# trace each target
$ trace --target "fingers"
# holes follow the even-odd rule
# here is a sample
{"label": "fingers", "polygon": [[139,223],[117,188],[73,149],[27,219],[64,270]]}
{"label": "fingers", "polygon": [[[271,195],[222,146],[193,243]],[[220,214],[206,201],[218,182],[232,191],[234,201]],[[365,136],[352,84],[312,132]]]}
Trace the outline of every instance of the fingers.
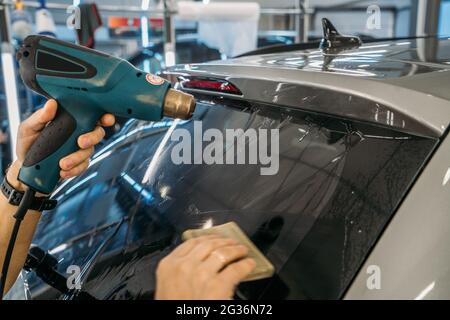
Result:
{"label": "fingers", "polygon": [[34,113],[27,119],[23,122],[20,128],[22,135],[28,135],[42,130],[48,122],[54,119],[57,111],[57,104],[55,100],[48,100],[44,107]]}
{"label": "fingers", "polygon": [[83,135],[79,136],[77,141],[80,148],[81,149],[60,160],[59,164],[61,168],[60,175],[63,179],[65,179],[77,176],[81,174],[88,168],[89,164],[89,160],[94,152],[94,146],[100,142],[105,136],[105,131],[100,125],[110,126],[114,124],[115,120],[114,116],[110,114],[105,114],[99,121],[99,125],[92,131]]}
{"label": "fingers", "polygon": [[[32,131],[37,132],[42,130],[48,122],[52,121],[55,118],[57,110],[57,103],[54,99],[49,99],[43,107],[34,113],[27,119],[22,123],[22,129],[28,132]],[[98,125],[107,127],[111,126],[115,124],[115,119],[114,115],[110,114],[104,114],[98,122]]]}
{"label": "fingers", "polygon": [[59,165],[62,170],[60,172],[60,176],[65,179],[79,175],[87,169],[89,165],[89,159],[92,155],[94,151],[94,146],[100,142],[103,138],[106,133],[102,127],[98,126],[91,132],[81,135],[78,139],[78,143],[81,149],[60,160]]}
{"label": "fingers", "polygon": [[229,265],[219,274],[219,279],[225,283],[227,283],[235,287],[253,271],[256,266],[256,262],[250,258],[244,259]]}
{"label": "fingers", "polygon": [[206,259],[211,253],[220,248],[223,247],[237,244],[236,240],[232,239],[222,238],[218,238],[214,239],[208,239],[210,240],[200,242],[190,253],[190,255],[195,261],[200,262]]}
{"label": "fingers", "polygon": [[[249,258],[245,258],[248,254],[248,248],[239,244],[234,240],[225,238],[218,236],[204,236],[197,238],[188,240],[182,244],[166,257],[159,262],[156,272],[157,283],[155,297],[157,299],[232,299],[237,284],[247,277],[254,269],[256,265],[255,261]],[[205,256],[206,254],[206,259],[202,260]]]}
{"label": "fingers", "polygon": [[68,171],[74,168],[80,164],[84,162],[90,158],[94,151],[94,147],[91,147],[87,149],[81,149],[74,153],[60,160],[59,164],[60,168],[64,171]]}
{"label": "fingers", "polygon": [[181,257],[187,255],[195,246],[203,241],[206,241],[210,239],[218,238],[218,236],[216,235],[205,235],[207,236],[203,236],[195,238],[190,239],[186,241],[180,245],[175,249],[174,249],[170,255],[172,256]]}
{"label": "fingers", "polygon": [[74,177],[79,175],[85,171],[88,168],[89,164],[89,159],[88,159],[71,169],[66,171],[62,170],[60,172],[60,176],[64,179],[66,179]]}
{"label": "fingers", "polygon": [[110,114],[104,114],[100,120],[99,120],[98,124],[102,126],[108,127],[114,125],[115,123],[115,119],[114,115]]}
{"label": "fingers", "polygon": [[100,125],[110,126],[114,124],[115,120],[114,116],[110,114],[106,114],[100,119],[99,124],[93,131],[79,136],[77,141],[79,146],[81,149],[62,159],[61,159],[59,164],[62,170],[60,172],[60,176],[65,179],[80,175],[82,173],[88,168],[89,164],[89,159],[94,152],[94,146],[101,142],[105,135],[105,131]]}
{"label": "fingers", "polygon": [[[66,178],[81,174],[88,166],[90,157],[94,151],[93,147],[101,141],[105,137],[105,132],[102,126],[112,126],[115,122],[115,117],[111,114],[104,114],[98,122],[98,126],[92,131],[78,137],[77,144],[82,149],[66,157],[59,162],[61,169],[60,174],[62,178]],[[16,148],[17,156],[19,160],[23,161],[28,151],[39,135],[40,131],[51,121],[55,118],[57,112],[58,106],[56,101],[51,99],[47,101],[44,107],[34,113],[20,125],[18,136],[18,142]]]}
{"label": "fingers", "polygon": [[206,270],[211,273],[217,273],[231,263],[238,260],[246,257],[249,251],[247,247],[243,245],[228,245],[230,246],[225,246],[217,249],[212,252],[208,257],[202,266]]}
{"label": "fingers", "polygon": [[104,137],[105,135],[105,131],[101,126],[97,126],[93,131],[79,136],[78,140],[78,144],[81,149],[86,149],[94,146],[100,142]]}

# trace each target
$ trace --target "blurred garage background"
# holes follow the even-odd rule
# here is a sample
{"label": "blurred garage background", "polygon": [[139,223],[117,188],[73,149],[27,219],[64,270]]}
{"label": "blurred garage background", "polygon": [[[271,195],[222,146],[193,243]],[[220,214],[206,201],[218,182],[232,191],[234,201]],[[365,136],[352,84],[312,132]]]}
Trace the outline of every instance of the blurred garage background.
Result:
{"label": "blurred garage background", "polygon": [[[0,143],[1,173],[14,156],[9,145],[13,141],[20,120],[42,105],[43,99],[28,91],[17,77],[17,67],[13,61],[14,53],[25,36],[32,33],[50,34],[60,39],[75,42],[125,58],[138,67],[154,74],[176,63],[194,63],[228,58],[262,47],[281,45],[303,44],[318,41],[322,36],[321,18],[327,16],[342,33],[357,35],[364,41],[388,38],[408,38],[422,33],[446,35],[450,34],[450,0],[434,1],[419,0],[373,1],[337,0],[262,0],[251,2],[232,0],[177,1],[173,0],[107,0],[87,1],[73,0],[25,1],[3,0],[0,4],[0,14],[2,50],[2,60],[0,78]],[[86,14],[89,19],[82,19],[81,32],[74,29],[78,13]],[[437,22],[432,26],[426,24],[429,20]]]}

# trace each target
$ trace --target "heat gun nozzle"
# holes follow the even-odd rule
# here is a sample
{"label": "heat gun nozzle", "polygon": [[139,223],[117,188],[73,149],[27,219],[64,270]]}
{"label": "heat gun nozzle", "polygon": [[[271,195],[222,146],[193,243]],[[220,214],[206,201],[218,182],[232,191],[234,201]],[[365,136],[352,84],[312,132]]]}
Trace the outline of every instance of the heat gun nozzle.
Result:
{"label": "heat gun nozzle", "polygon": [[168,117],[181,119],[185,120],[191,118],[196,106],[195,98],[192,95],[172,89],[169,89],[165,97],[163,115]]}

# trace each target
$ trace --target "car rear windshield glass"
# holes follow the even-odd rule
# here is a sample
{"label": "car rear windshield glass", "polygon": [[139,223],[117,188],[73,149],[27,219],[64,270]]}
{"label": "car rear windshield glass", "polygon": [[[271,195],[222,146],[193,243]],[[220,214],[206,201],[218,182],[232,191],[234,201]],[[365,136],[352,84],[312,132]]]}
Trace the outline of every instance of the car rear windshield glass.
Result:
{"label": "car rear windshield glass", "polygon": [[[136,121],[102,152],[114,152],[93,165],[88,172],[62,191],[87,188],[103,188],[94,199],[85,198],[82,202],[83,210],[83,232],[89,231],[88,221],[95,221],[95,225],[102,225],[123,215],[130,215],[125,233],[127,245],[135,244],[144,251],[129,258],[123,255],[94,272],[95,276],[87,286],[91,294],[102,293],[99,297],[114,298],[113,290],[120,287],[141,294],[154,290],[154,278],[142,275],[142,281],[132,280],[123,265],[142,263],[141,273],[133,273],[135,278],[145,273],[154,273],[157,262],[180,242],[180,235],[186,229],[206,227],[236,221],[275,266],[276,274],[274,278],[241,284],[236,295],[242,298],[281,298],[332,299],[341,297],[436,144],[436,140],[407,134],[373,125],[290,109],[270,106],[239,103],[202,102],[198,104],[194,119],[187,121],[168,121],[150,124]],[[201,141],[194,131],[201,121],[202,130],[216,129],[225,136],[227,129],[242,129],[242,133],[249,129],[279,129],[278,169],[263,175],[261,169],[270,167],[268,163],[238,164],[237,159],[242,151],[249,157],[249,146],[260,143],[262,136],[246,140],[246,148],[230,154],[234,146],[225,140],[223,146],[224,154],[235,160],[235,164],[207,164],[194,149],[203,150],[210,142]],[[185,129],[191,136],[191,163],[174,164],[173,157],[174,149],[179,150],[181,141],[172,139],[179,129]],[[67,224],[68,214],[57,211],[46,226],[41,226],[41,237]],[[114,204],[99,208],[97,204],[107,201],[102,196],[113,199]],[[70,194],[61,198],[61,207],[70,199]],[[124,277],[117,274],[118,270],[124,270]],[[270,145],[270,132],[266,140]]]}

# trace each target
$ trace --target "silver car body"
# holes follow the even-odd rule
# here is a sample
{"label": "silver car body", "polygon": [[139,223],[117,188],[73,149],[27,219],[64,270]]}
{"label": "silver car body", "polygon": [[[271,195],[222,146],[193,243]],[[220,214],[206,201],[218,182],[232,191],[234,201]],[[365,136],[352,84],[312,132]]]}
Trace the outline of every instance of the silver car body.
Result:
{"label": "silver car body", "polygon": [[[350,97],[361,97],[375,102],[376,108],[384,106],[388,109],[380,114],[369,106],[361,110],[345,110],[333,108],[331,96],[327,109],[317,111],[349,117],[405,129],[409,126],[417,133],[422,133],[441,139],[441,144],[417,179],[391,221],[378,240],[344,296],[345,299],[450,299],[450,139],[448,135],[450,120],[450,38],[421,38],[390,42],[369,44],[333,55],[325,55],[319,50],[305,50],[262,55],[248,56],[231,60],[176,67],[166,74],[179,77],[210,77],[224,79],[231,82],[242,91],[242,99],[299,107],[301,97],[284,94],[304,87],[330,90],[346,94]],[[228,94],[183,88],[187,91],[224,96]],[[378,277],[379,283],[373,287],[373,276]],[[409,124],[402,119],[405,114]]]}

